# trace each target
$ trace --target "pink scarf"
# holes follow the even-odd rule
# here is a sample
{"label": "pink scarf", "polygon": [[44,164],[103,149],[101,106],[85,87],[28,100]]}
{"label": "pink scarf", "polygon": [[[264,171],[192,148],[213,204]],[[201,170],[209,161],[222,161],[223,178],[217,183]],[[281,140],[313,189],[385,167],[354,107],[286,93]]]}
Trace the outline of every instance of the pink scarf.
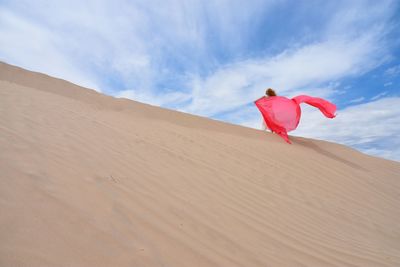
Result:
{"label": "pink scarf", "polygon": [[291,99],[280,96],[262,97],[254,102],[256,106],[257,106],[261,113],[268,128],[282,137],[286,142],[290,143],[287,132],[291,131],[297,128],[301,115],[300,103],[306,103],[317,108],[328,118],[335,118],[336,105],[324,99],[305,95],[300,95]]}

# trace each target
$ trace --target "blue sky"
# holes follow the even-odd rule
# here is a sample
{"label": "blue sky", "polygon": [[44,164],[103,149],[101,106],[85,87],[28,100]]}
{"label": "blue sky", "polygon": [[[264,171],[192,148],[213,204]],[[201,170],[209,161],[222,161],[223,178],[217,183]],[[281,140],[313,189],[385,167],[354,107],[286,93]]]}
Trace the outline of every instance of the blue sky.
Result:
{"label": "blue sky", "polygon": [[264,94],[265,88],[272,87],[281,95],[290,96],[305,94],[327,98],[338,105],[338,116],[333,120],[326,119],[316,110],[304,105],[301,126],[291,134],[337,142],[351,146],[366,153],[400,161],[400,1],[283,1],[194,0],[136,1],[73,1],[0,1],[0,60],[32,70],[43,72],[109,94],[255,128],[261,128],[261,117],[252,102]]}

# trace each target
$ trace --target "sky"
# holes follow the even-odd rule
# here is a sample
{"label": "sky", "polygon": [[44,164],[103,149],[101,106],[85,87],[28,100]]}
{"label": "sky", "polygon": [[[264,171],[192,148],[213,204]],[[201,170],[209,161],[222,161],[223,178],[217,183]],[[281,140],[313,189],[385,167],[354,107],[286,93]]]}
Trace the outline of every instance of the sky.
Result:
{"label": "sky", "polygon": [[326,118],[316,109],[302,105],[303,113],[299,127],[290,134],[342,143],[368,154],[400,161],[400,1],[314,0],[287,1],[283,0],[217,0],[213,1],[195,0],[142,0],[46,1],[0,0],[0,61],[61,78],[115,97],[123,97],[146,103],[261,130],[261,117],[253,102],[264,94],[266,88],[274,88],[278,94],[289,97],[304,94],[326,98],[338,105],[337,117],[332,120]]}

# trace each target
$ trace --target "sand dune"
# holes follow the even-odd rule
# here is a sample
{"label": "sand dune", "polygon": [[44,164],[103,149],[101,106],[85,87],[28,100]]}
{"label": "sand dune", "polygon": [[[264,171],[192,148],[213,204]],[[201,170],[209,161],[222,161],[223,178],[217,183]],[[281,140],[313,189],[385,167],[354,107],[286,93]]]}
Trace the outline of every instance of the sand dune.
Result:
{"label": "sand dune", "polygon": [[116,99],[48,76],[1,64],[0,75],[0,266],[225,266],[229,267],[240,266],[400,266],[400,163],[365,155],[347,147],[327,142],[291,137],[293,144],[289,145],[276,135],[159,108],[123,99]]}

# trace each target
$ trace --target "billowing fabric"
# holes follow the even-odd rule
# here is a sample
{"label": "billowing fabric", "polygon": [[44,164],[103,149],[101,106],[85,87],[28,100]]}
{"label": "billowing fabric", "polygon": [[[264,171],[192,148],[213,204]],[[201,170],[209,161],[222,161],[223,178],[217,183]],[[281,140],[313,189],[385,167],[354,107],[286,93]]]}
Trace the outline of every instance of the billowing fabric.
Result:
{"label": "billowing fabric", "polygon": [[290,99],[282,96],[262,97],[254,102],[255,104],[260,111],[262,115],[266,125],[271,131],[276,133],[282,137],[286,142],[290,143],[287,132],[291,131],[297,128],[301,115],[300,103],[306,103],[319,109],[327,118],[335,118],[336,105],[328,101],[321,98],[318,98],[305,95],[301,95]]}

